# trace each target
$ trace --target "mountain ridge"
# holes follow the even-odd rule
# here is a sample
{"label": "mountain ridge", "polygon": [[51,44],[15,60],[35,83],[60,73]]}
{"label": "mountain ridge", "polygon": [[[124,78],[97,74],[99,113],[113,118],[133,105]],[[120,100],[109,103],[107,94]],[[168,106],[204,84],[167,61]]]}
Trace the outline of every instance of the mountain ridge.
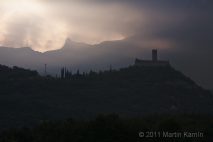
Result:
{"label": "mountain ridge", "polygon": [[[98,71],[107,69],[111,66],[116,69],[127,66],[132,63],[135,58],[148,59],[150,58],[150,50],[154,47],[144,46],[137,44],[131,39],[120,40],[116,41],[109,41],[94,45],[90,45],[73,41],[65,41],[64,48],[59,49],[42,53],[27,49],[17,49],[5,51],[6,50],[0,47],[0,64],[5,64],[11,66],[19,66],[25,68],[30,68],[39,71],[40,74],[44,73],[44,66],[46,63],[48,73],[55,76],[60,74],[60,68],[65,66],[72,69],[74,71],[79,70],[88,72],[91,69]],[[213,68],[208,66],[206,59],[198,59],[199,54],[190,54],[190,51],[179,50],[175,48],[167,48],[159,50],[160,54],[160,59],[170,60],[174,67],[181,70],[195,80],[199,84],[207,88],[212,88],[212,84],[213,76],[210,76],[211,72],[213,72]]]}

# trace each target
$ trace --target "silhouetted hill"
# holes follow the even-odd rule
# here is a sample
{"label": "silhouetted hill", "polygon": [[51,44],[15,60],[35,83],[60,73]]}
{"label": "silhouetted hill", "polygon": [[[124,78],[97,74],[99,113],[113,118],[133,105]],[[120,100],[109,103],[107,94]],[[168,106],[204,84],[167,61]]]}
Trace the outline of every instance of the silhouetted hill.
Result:
{"label": "silhouetted hill", "polygon": [[[210,91],[204,90],[189,78],[185,76],[180,72],[169,66],[165,67],[142,67],[130,66],[130,67],[117,70],[100,71],[99,73],[91,71],[88,73],[81,74],[79,73],[73,74],[66,79],[47,77],[23,78],[22,80],[14,78],[13,80],[1,80],[0,85],[3,89],[0,90],[0,102],[1,106],[0,111],[3,117],[0,118],[0,127],[31,125],[43,120],[61,119],[73,117],[76,118],[90,118],[95,116],[100,113],[115,113],[124,116],[140,116],[153,114],[180,113],[213,114],[213,97]],[[13,73],[11,72],[0,72],[1,76]],[[11,69],[3,66],[4,70],[11,70]],[[27,76],[32,71],[26,71]]]}
{"label": "silhouetted hill", "polygon": [[32,78],[40,76],[39,75],[37,71],[33,71],[29,70],[14,66],[13,68],[8,67],[3,65],[0,65],[0,80],[3,81],[8,80],[12,80],[16,81],[16,79],[27,79]]}

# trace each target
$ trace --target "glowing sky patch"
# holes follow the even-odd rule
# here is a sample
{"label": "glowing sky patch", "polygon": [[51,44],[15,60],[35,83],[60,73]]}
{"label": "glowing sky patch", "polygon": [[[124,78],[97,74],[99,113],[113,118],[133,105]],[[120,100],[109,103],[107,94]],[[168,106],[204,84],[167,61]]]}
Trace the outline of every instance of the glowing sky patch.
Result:
{"label": "glowing sky patch", "polygon": [[[0,0],[0,10],[1,14],[0,23],[0,44],[6,46],[14,47],[18,47],[29,46],[35,50],[40,51],[45,51],[49,50],[58,49],[62,47],[66,38],[70,38],[75,41],[83,42],[91,44],[95,44],[99,43],[103,41],[114,40],[120,40],[125,38],[125,35],[120,27],[120,23],[124,25],[133,21],[128,21],[129,18],[119,19],[120,14],[110,15],[106,15],[110,12],[116,13],[119,11],[125,15],[124,11],[128,11],[124,7],[120,7],[118,11],[117,8],[119,8],[112,5],[108,6],[100,6],[88,5],[81,2],[71,1],[62,2],[56,1],[28,0]],[[122,21],[126,19],[126,22]]]}
{"label": "glowing sky patch", "polygon": [[19,1],[15,0],[4,0],[6,1],[1,1],[1,5],[3,9],[5,9],[8,13],[9,14],[27,14],[40,13],[44,10],[41,4],[36,0],[17,0]]}
{"label": "glowing sky patch", "polygon": [[[90,44],[96,44],[105,41],[126,39],[130,37],[140,35],[136,42],[141,44],[141,47],[146,46],[161,48],[167,48],[182,43],[193,43],[199,41],[199,40],[194,39],[200,37],[206,41],[201,43],[209,43],[212,29],[212,0],[198,1],[200,0],[176,0],[172,1],[166,0],[108,0],[27,0],[0,0],[0,44],[4,46],[16,47],[31,46],[34,50],[43,51],[58,49],[62,47],[66,39],[69,38],[74,41],[83,42]],[[195,31],[198,31],[200,36],[196,36]],[[182,38],[187,35],[187,38]]]}

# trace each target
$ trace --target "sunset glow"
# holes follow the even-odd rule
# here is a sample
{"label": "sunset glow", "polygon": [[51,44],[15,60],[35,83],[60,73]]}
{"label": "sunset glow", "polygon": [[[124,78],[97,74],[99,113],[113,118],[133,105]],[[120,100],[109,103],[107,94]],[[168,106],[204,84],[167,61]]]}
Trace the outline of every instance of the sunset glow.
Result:
{"label": "sunset glow", "polygon": [[18,14],[35,14],[42,13],[44,9],[43,8],[41,4],[36,0],[17,0],[19,1],[15,0],[5,0],[7,1],[3,1],[2,3],[4,10],[11,14],[17,15]]}
{"label": "sunset glow", "polygon": [[[71,1],[60,2],[60,6],[56,1],[28,0],[2,0],[0,3],[0,25],[1,23],[0,32],[0,45],[18,48],[19,47],[29,46],[33,49],[42,52],[62,48],[62,47],[67,37],[75,41],[88,43],[89,44],[97,44],[103,42],[103,41],[120,40],[124,39],[126,36],[122,32],[124,31],[117,25],[121,22],[117,20],[117,15],[111,16],[104,16],[110,7],[112,12],[116,12],[117,7],[111,6],[107,7],[103,6],[97,8],[91,5],[87,5],[83,3]],[[131,22],[131,19],[127,18],[127,22]],[[123,7],[121,10],[125,10]]]}

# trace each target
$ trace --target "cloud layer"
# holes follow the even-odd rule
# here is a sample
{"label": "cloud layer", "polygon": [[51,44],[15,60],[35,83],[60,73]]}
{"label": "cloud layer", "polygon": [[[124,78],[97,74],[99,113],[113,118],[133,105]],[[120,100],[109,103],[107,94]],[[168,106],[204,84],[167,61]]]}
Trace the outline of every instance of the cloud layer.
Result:
{"label": "cloud layer", "polygon": [[209,45],[209,40],[212,33],[212,21],[211,15],[213,2],[210,0],[177,0],[179,1],[161,0],[156,1],[154,0],[111,0],[107,1],[103,0],[27,0],[21,0],[18,2],[15,0],[2,0],[0,7],[1,14],[0,25],[0,41],[1,45],[18,47],[23,46],[31,46],[34,50],[44,51],[61,48],[66,38],[68,37],[74,40],[93,44],[108,40],[117,40],[134,37],[138,44],[142,41],[151,46],[156,46],[156,48],[171,46],[179,46],[183,43],[192,45],[193,47],[194,42],[198,42],[197,38],[201,38],[199,44],[204,44]]}
{"label": "cloud layer", "polygon": [[[36,50],[43,51],[54,49],[62,47],[65,40],[68,37],[76,41],[80,41],[93,44],[101,42],[107,40],[116,40],[123,39],[133,31],[130,27],[136,27],[137,23],[143,18],[143,14],[138,14],[141,13],[136,10],[125,5],[115,4],[109,3],[105,4],[84,2],[82,1],[55,1],[29,0],[22,0],[23,5],[14,0],[10,0],[8,1],[1,1],[1,7],[0,5],[1,13],[1,17],[0,21],[1,25],[0,41],[2,45],[9,46],[17,47],[24,46],[32,46],[32,48]],[[24,9],[28,6],[32,8]]]}

